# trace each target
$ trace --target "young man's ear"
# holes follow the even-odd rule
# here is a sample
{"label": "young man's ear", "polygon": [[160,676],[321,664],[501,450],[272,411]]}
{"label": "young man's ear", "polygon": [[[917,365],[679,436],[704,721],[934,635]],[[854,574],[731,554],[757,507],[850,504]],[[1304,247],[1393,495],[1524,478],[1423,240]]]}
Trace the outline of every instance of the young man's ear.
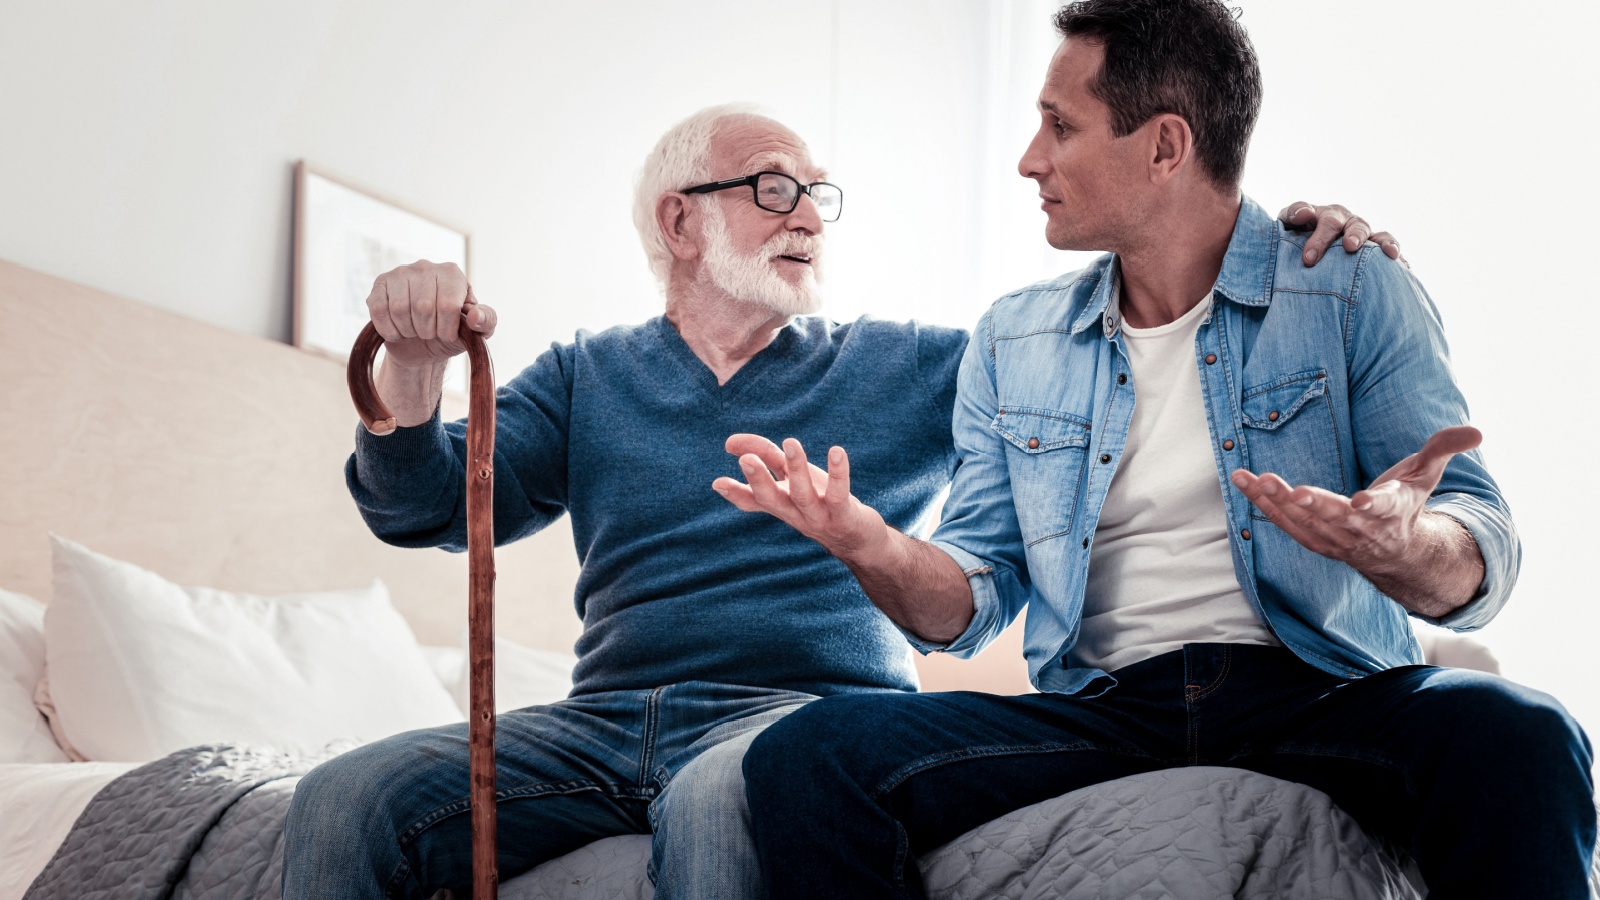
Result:
{"label": "young man's ear", "polygon": [[699,244],[700,229],[699,225],[700,213],[699,205],[689,201],[687,195],[676,192],[668,192],[658,198],[655,210],[656,221],[662,237],[675,258],[686,261],[697,258],[701,252]]}
{"label": "young man's ear", "polygon": [[1149,176],[1152,184],[1160,185],[1166,183],[1186,164],[1190,162],[1194,152],[1192,131],[1187,121],[1180,116],[1168,113],[1160,115],[1145,126],[1150,132],[1151,141],[1149,165]]}

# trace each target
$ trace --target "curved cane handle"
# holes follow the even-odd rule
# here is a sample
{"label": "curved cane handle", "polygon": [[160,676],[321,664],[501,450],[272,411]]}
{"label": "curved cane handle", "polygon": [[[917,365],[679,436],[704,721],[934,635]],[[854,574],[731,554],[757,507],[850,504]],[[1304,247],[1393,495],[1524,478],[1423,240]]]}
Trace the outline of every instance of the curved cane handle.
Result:
{"label": "curved cane handle", "polygon": [[375,435],[387,435],[396,429],[396,420],[383,403],[374,386],[372,370],[377,351],[385,343],[370,320],[358,336],[347,362],[347,384],[357,412],[368,431]]}
{"label": "curved cane handle", "polygon": [[[370,433],[381,436],[391,433],[397,428],[396,420],[382,401],[374,386],[373,367],[377,352],[384,344],[384,340],[369,321],[358,336],[347,361],[347,382],[352,400],[363,423]],[[478,372],[489,372],[489,396],[493,395],[492,367],[482,334],[469,328],[463,320],[460,326],[459,336],[466,347],[471,369],[472,393],[477,394]]]}

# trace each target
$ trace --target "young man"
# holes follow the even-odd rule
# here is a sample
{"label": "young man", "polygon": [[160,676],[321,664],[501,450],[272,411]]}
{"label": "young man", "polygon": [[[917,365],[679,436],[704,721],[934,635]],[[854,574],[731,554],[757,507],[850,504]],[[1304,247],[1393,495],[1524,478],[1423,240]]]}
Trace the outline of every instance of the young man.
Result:
{"label": "young man", "polygon": [[1397,840],[1415,856],[1433,897],[1585,897],[1596,826],[1588,739],[1553,698],[1483,673],[1425,667],[1405,621],[1410,614],[1465,631],[1483,626],[1508,598],[1520,550],[1506,506],[1481,461],[1432,303],[1407,270],[1369,249],[1304,269],[1301,245],[1238,189],[1261,94],[1254,49],[1226,7],[1214,0],[1085,0],[1058,13],[1061,41],[1039,96],[1041,126],[1018,168],[1038,183],[1053,247],[1113,251],[1088,269],[1002,297],[980,321],[962,362],[954,421],[959,464],[941,526],[928,544],[904,536],[850,491],[852,462],[834,446],[827,473],[808,466],[798,440],[740,459],[748,484],[721,478],[715,487],[742,509],[768,511],[816,540],[854,571],[870,598],[924,650],[973,654],[1028,605],[1026,651],[1037,696],[889,695],[831,697],[803,708],[757,737],[744,763],[763,876],[773,898],[920,896],[915,856],[1001,814],[1089,784],[1157,768],[1198,764],[1242,767],[1320,788],[1371,831]]}

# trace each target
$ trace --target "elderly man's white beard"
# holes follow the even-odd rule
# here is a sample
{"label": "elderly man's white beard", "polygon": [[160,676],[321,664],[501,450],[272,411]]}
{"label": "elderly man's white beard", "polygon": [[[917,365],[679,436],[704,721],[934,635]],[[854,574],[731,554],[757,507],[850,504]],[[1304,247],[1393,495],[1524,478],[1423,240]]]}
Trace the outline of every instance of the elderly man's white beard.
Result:
{"label": "elderly man's white beard", "polygon": [[[733,246],[722,211],[713,204],[707,209],[705,263],[700,277],[735,299],[756,304],[786,315],[804,315],[816,312],[822,306],[819,284],[821,237],[787,231],[775,236],[751,255],[740,254]],[[812,261],[798,284],[789,283],[777,270],[773,262],[779,255],[806,255]]]}

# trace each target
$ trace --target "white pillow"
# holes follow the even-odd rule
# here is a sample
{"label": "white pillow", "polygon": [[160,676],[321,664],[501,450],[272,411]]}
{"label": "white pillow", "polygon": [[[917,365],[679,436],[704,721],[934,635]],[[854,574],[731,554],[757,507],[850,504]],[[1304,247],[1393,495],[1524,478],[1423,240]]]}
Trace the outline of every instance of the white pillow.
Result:
{"label": "white pillow", "polygon": [[33,695],[45,669],[44,605],[29,597],[0,589],[0,763],[44,763],[67,762],[69,758],[56,743],[44,718],[34,706]]}
{"label": "white pillow", "polygon": [[1427,623],[1413,617],[1410,622],[1428,665],[1473,669],[1497,675],[1501,674],[1500,662],[1488,646],[1471,635]]}
{"label": "white pillow", "polygon": [[419,645],[431,668],[445,689],[453,693],[465,663],[465,652],[463,648],[434,645]]}
{"label": "white pillow", "polygon": [[312,754],[341,739],[369,741],[402,731],[460,721],[462,717],[379,582],[361,589],[264,597],[177,586],[154,574],[53,536],[54,596],[44,614],[50,699],[62,734],[88,760],[145,762],[191,745],[239,741]]}
{"label": "white pillow", "polygon": [[[532,649],[503,638],[495,640],[495,705],[497,714],[530,706],[551,704],[566,698],[572,686],[572,670],[577,658],[570,654]],[[463,711],[470,712],[470,667],[463,661],[453,692],[454,699]]]}

